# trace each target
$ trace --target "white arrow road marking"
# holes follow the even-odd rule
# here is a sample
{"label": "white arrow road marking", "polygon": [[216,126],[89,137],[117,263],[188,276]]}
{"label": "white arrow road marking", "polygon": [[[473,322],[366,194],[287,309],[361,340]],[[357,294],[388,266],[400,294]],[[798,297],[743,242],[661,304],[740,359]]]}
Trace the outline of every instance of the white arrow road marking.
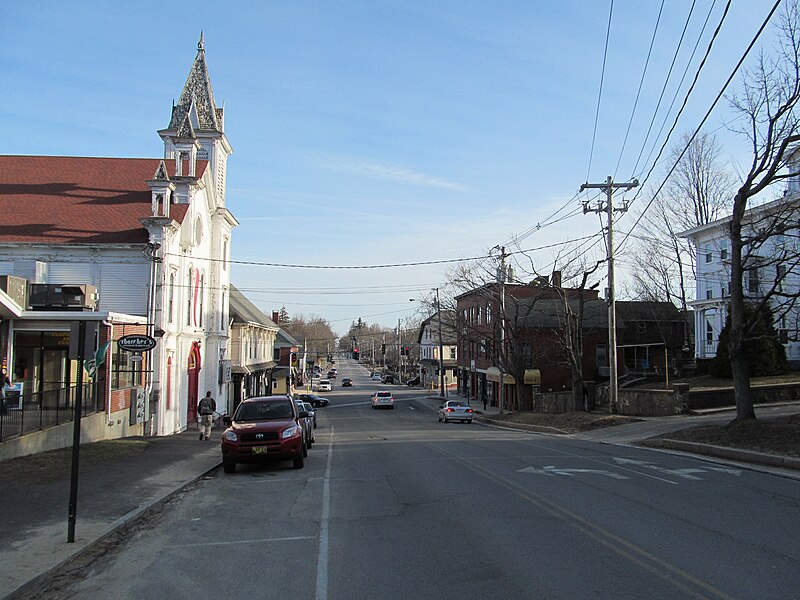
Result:
{"label": "white arrow road marking", "polygon": [[734,469],[729,469],[718,467],[692,468],[676,469],[670,469],[662,467],[650,462],[616,457],[613,458],[618,464],[635,465],[641,468],[654,470],[662,473],[690,480],[703,480],[702,478],[694,476],[696,474],[701,474],[711,470],[739,476],[741,471]]}
{"label": "white arrow road marking", "polygon": [[584,473],[601,475],[617,479],[630,479],[623,475],[604,470],[584,469],[578,469],[558,468],[554,466],[546,466],[541,469],[537,469],[533,467],[526,467],[517,471],[521,473],[529,473],[552,476],[558,475],[573,476],[577,473]]}
{"label": "white arrow road marking", "polygon": [[741,476],[741,470],[737,469],[728,468],[722,467],[706,467],[707,470],[711,470],[736,476]]}

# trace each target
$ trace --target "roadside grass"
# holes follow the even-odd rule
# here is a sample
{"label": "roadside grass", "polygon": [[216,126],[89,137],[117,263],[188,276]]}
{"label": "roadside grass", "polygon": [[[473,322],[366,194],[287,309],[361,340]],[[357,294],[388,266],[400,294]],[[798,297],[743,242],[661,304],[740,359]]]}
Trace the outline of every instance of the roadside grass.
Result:
{"label": "roadside grass", "polygon": [[800,458],[800,413],[767,420],[734,422],[726,425],[689,428],[661,435],[654,438],[672,439],[749,450],[771,454]]}
{"label": "roadside grass", "polygon": [[[672,378],[669,379],[669,388],[672,389],[673,385],[677,383],[684,383],[689,385],[691,389],[708,389],[731,388],[733,385],[733,379],[715,377],[707,374],[690,377]],[[750,378],[751,386],[758,386],[788,383],[796,383],[800,384],[800,371],[790,371],[781,375],[758,377],[754,377]],[[665,380],[659,381],[651,381],[643,384],[627,386],[627,389],[663,389],[665,385]]]}
{"label": "roadside grass", "polygon": [[[739,422],[718,426],[693,427],[661,435],[656,438],[664,438],[750,450],[772,454],[800,458],[800,412],[793,415],[771,419]],[[568,434],[606,427],[610,427],[643,420],[637,418],[618,415],[597,413],[571,412],[559,414],[545,414],[529,412],[514,412],[501,415],[492,415],[492,419],[505,422],[512,426],[516,424],[525,424],[545,428],[554,433]],[[730,415],[733,422],[734,415]]]}
{"label": "roadside grass", "polygon": [[562,433],[573,433],[634,422],[643,420],[637,418],[618,415],[580,412],[572,412],[557,414],[547,414],[523,411],[501,414],[503,415],[493,415],[491,419],[508,422],[510,424],[523,424],[554,429]]}

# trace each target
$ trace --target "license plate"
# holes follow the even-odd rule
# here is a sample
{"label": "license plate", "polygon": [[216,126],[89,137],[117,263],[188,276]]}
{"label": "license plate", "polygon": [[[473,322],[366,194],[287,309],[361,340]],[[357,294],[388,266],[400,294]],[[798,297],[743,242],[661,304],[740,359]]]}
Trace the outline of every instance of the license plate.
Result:
{"label": "license plate", "polygon": [[268,448],[266,447],[253,447],[252,449],[252,453],[255,454],[267,454],[268,452]]}

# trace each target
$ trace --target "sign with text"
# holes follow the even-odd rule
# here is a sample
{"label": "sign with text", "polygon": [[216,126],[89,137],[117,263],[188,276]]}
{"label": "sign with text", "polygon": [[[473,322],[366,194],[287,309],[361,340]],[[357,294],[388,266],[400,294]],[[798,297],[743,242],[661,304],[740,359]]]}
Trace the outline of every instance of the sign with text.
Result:
{"label": "sign with text", "polygon": [[156,346],[156,340],[152,336],[137,334],[131,334],[120,338],[117,342],[118,347],[122,350],[130,352],[135,352],[139,353],[144,352],[148,352]]}

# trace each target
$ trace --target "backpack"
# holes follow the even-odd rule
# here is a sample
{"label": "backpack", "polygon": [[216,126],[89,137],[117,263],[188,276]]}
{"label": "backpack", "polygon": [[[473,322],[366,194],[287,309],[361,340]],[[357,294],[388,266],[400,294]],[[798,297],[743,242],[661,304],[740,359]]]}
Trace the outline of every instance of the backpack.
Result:
{"label": "backpack", "polygon": [[214,410],[214,403],[212,399],[207,397],[201,399],[199,406],[199,413],[202,415],[209,415],[213,414]]}

